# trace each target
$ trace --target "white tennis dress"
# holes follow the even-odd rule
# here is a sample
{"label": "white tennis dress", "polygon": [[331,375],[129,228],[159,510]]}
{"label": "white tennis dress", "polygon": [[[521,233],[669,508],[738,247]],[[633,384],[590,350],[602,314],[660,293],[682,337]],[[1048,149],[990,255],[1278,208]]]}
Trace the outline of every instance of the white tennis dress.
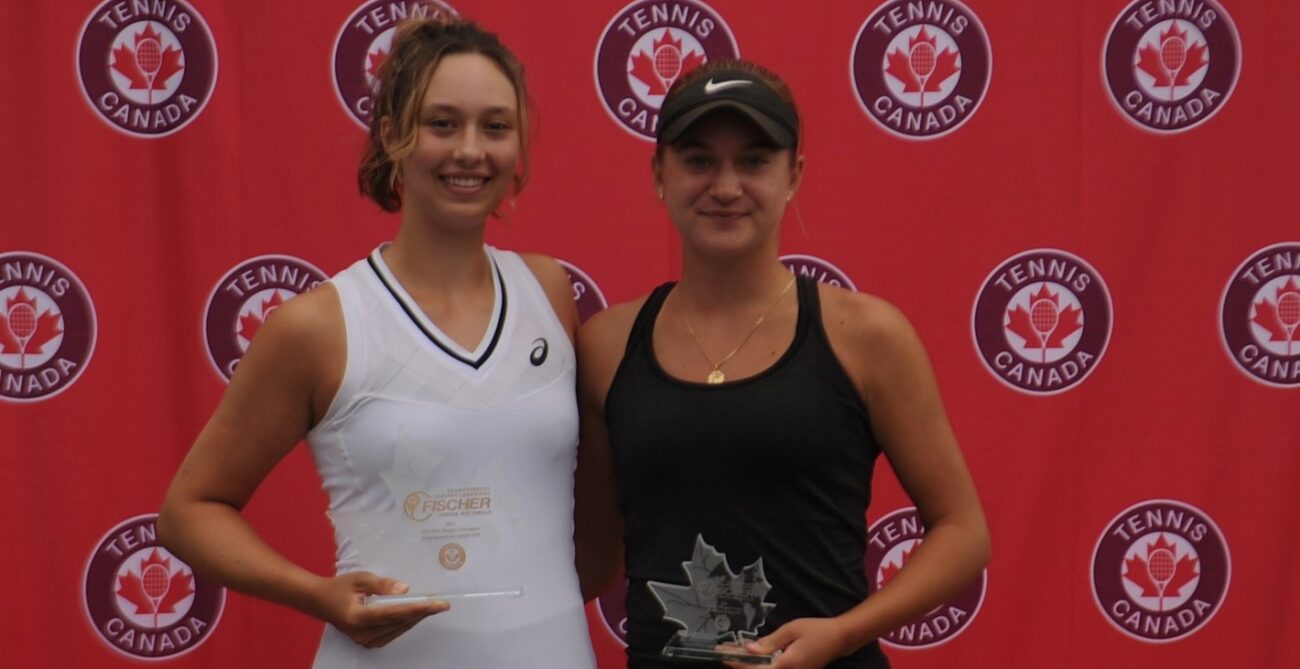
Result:
{"label": "white tennis dress", "polygon": [[484,247],[494,269],[495,307],[484,337],[475,350],[465,350],[434,326],[394,277],[381,258],[380,248],[331,279],[341,299],[347,338],[347,366],[338,394],[308,440],[330,502],[337,542],[336,571],[367,570],[406,581],[414,592],[453,593],[519,590],[519,596],[450,599],[451,610],[430,617],[382,649],[365,649],[328,624],[314,664],[315,669],[386,668],[454,669],[528,667],[582,669],[595,667],[573,560],[573,482],[578,428],[574,351],[541,286],[518,254]]}

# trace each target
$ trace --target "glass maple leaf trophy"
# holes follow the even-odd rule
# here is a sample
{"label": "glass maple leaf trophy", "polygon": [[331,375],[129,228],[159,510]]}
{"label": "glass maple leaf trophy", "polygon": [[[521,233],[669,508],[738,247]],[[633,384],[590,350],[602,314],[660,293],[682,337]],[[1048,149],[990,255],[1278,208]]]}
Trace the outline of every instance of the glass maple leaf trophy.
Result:
{"label": "glass maple leaf trophy", "polygon": [[764,575],[761,557],[738,574],[732,572],[724,555],[705,542],[702,535],[698,535],[692,559],[681,564],[690,581],[686,586],[649,581],[646,585],[664,609],[664,619],[682,627],[663,649],[663,655],[683,659],[717,660],[759,665],[771,665],[775,656],[748,653],[742,644],[757,637],[759,628],[775,605],[763,601],[771,586]]}

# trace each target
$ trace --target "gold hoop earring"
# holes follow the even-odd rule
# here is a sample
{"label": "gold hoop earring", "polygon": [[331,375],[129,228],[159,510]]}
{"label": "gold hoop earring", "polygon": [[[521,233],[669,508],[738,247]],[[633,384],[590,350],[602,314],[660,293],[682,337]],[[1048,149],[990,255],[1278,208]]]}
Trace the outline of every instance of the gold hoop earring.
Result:
{"label": "gold hoop earring", "polygon": [[664,198],[664,190],[662,186],[657,188],[657,199],[663,202]]}

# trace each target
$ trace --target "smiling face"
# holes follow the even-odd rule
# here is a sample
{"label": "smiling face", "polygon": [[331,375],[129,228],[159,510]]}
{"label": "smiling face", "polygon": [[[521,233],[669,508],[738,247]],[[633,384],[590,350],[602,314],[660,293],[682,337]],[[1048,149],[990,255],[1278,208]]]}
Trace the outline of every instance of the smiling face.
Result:
{"label": "smiling face", "polygon": [[752,121],[734,111],[718,111],[699,120],[674,144],[664,147],[654,160],[654,174],[670,216],[688,251],[708,255],[731,256],[768,248],[774,253],[779,240],[776,231],[788,202],[798,186],[802,171],[802,157],[792,159],[790,149],[777,149]]}
{"label": "smiling face", "polygon": [[494,61],[477,53],[461,53],[444,56],[434,69],[417,111],[414,147],[398,160],[401,168],[403,209],[408,217],[430,220],[440,225],[462,228],[480,225],[499,205],[509,190],[521,152],[521,121],[516,88]]}

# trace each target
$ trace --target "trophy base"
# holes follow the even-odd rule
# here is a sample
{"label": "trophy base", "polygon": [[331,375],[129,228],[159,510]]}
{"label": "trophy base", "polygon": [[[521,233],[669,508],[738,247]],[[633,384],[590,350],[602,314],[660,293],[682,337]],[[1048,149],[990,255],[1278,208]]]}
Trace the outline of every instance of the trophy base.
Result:
{"label": "trophy base", "polygon": [[663,655],[678,659],[721,661],[760,666],[772,665],[775,659],[775,655],[752,654],[735,644],[721,644],[711,647],[671,644],[663,649]]}
{"label": "trophy base", "polygon": [[430,593],[411,593],[396,595],[368,595],[364,601],[365,606],[388,606],[411,603],[420,603],[430,601],[445,601],[502,597],[522,597],[522,588],[503,589],[503,590]]}

